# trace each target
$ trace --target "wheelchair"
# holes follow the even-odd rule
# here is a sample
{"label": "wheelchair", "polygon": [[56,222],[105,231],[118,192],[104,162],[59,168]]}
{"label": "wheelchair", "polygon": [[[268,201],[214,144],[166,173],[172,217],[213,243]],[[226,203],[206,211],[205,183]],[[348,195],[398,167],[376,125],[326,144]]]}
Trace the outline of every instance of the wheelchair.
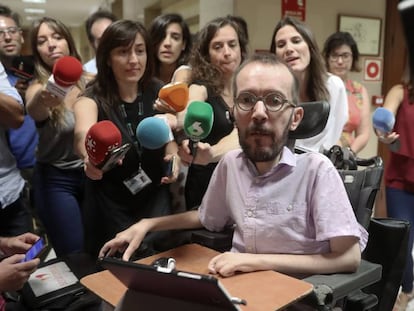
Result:
{"label": "wheelchair", "polygon": [[[387,218],[383,219],[372,218],[372,211],[377,193],[379,189],[384,169],[382,159],[378,156],[367,159],[360,159],[356,157],[345,148],[335,146],[323,153],[330,158],[337,169],[343,181],[358,222],[369,232],[368,244],[362,255],[361,265],[356,272],[308,276],[303,279],[314,285],[314,290],[312,294],[305,298],[306,302],[317,310],[331,310],[340,300],[343,310],[362,311],[371,310],[386,311],[391,310],[398,293],[399,287],[402,277],[407,251],[409,225],[407,221]],[[329,113],[329,104],[325,102],[309,102],[300,104],[304,110],[304,118],[297,129],[289,133],[288,147],[298,153],[306,151],[295,148],[295,140],[311,137],[321,132],[325,127]],[[230,249],[232,242],[232,228],[224,232],[211,232],[204,229],[192,231],[191,241],[222,252]]]}

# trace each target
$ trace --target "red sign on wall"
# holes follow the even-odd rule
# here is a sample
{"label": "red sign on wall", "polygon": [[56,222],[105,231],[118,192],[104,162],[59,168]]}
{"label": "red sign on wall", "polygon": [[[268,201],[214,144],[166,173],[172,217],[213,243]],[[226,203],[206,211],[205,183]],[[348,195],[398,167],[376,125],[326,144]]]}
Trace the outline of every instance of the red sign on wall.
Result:
{"label": "red sign on wall", "polygon": [[368,58],[370,59],[365,59],[364,66],[364,80],[367,81],[381,81],[382,66],[382,62],[381,59],[377,58]]}
{"label": "red sign on wall", "polygon": [[282,7],[282,18],[288,16],[294,17],[299,20],[304,21],[305,21],[306,5],[306,0],[283,0],[281,1]]}

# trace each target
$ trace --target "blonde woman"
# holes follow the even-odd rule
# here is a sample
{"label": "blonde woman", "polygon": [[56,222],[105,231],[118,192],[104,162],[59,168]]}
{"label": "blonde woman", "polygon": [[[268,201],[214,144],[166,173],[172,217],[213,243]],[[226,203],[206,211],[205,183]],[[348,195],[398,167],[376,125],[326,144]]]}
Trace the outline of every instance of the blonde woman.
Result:
{"label": "blonde woman", "polygon": [[27,110],[36,123],[39,137],[33,183],[35,207],[58,256],[81,251],[83,247],[83,235],[80,204],[83,194],[83,184],[84,178],[83,163],[73,150],[73,142],[74,120],[73,105],[77,96],[81,90],[80,85],[76,86],[62,99],[47,91],[45,87],[52,72],[53,64],[62,57],[69,55],[81,59],[75,47],[74,41],[67,27],[59,21],[45,16],[34,24],[31,34],[32,49],[35,61],[35,79],[27,90],[26,95]]}

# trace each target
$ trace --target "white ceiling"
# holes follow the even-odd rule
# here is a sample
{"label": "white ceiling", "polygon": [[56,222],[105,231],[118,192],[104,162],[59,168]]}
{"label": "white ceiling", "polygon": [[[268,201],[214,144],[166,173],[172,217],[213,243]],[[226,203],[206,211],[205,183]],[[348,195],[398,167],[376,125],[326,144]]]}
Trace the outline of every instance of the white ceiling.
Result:
{"label": "white ceiling", "polygon": [[[47,0],[46,4],[25,3],[21,0],[0,0],[0,3],[8,6],[19,14],[21,18],[21,22],[23,26],[30,26],[32,23],[32,18],[48,16],[58,19],[64,23],[65,25],[70,27],[82,25],[85,21],[89,14],[95,11],[100,7],[108,8],[113,0]],[[41,14],[29,14],[24,12],[24,8],[45,9],[45,13]]]}

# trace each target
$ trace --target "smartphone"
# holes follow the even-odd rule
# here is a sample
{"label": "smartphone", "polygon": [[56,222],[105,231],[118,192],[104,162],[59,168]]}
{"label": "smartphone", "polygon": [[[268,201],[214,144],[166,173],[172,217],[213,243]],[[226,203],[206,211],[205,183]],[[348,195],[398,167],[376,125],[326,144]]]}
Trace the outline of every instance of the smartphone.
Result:
{"label": "smartphone", "polygon": [[43,238],[39,238],[26,253],[25,257],[20,261],[22,262],[26,262],[31,260],[39,256],[46,247],[46,245]]}
{"label": "smartphone", "polygon": [[165,176],[169,177],[173,175],[174,173],[175,168],[176,164],[175,158],[177,157],[173,156],[169,161],[165,162],[164,161],[165,165],[164,172]]}
{"label": "smartphone", "polygon": [[104,172],[106,172],[118,165],[119,160],[123,159],[129,150],[131,146],[131,144],[127,143],[125,144],[112,150],[109,154],[107,158],[101,166],[100,169]]}

